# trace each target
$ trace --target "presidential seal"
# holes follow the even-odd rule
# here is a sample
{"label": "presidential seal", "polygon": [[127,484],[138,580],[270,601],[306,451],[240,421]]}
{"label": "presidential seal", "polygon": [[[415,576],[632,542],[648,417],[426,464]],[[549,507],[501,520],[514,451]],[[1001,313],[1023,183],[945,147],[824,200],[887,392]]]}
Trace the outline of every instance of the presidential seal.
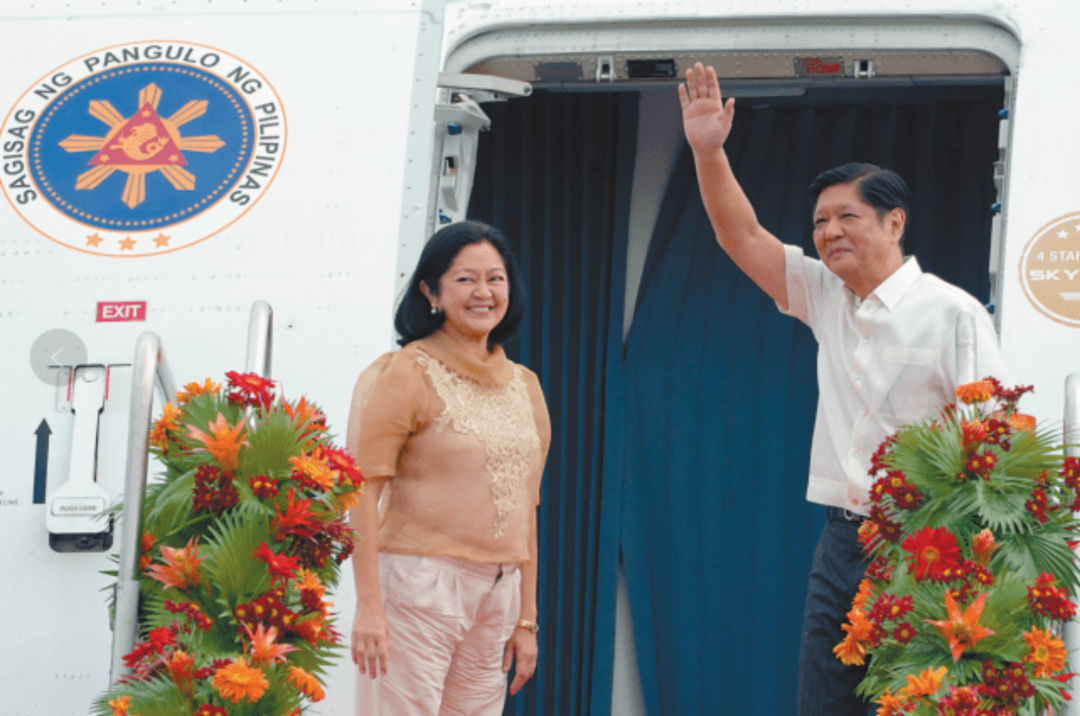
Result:
{"label": "presidential seal", "polygon": [[1026,246],[1020,262],[1020,280],[1027,297],[1037,310],[1054,321],[1075,327],[1080,327],[1080,213],[1074,213],[1055,219],[1040,229]]}
{"label": "presidential seal", "polygon": [[269,82],[246,62],[220,50],[187,42],[141,42],[104,49],[76,59],[48,74],[22,96],[8,114],[2,127],[3,185],[6,198],[23,219],[44,236],[70,248],[105,256],[144,257],[175,251],[211,237],[239,219],[265,193],[280,167],[288,133],[282,104]]}

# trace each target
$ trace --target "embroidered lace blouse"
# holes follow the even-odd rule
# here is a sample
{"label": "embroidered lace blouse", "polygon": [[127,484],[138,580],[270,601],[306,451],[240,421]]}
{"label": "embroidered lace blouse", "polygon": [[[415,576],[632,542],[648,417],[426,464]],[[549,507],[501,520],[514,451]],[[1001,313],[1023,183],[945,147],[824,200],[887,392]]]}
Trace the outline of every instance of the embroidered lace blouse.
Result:
{"label": "embroidered lace blouse", "polygon": [[510,361],[499,347],[481,363],[462,355],[447,334],[441,331],[380,357],[360,375],[354,399],[354,428],[358,422],[357,464],[366,478],[390,477],[380,504],[379,550],[385,552],[446,556],[482,562],[520,562],[528,560],[529,521],[539,501],[541,477],[550,441],[550,421],[538,379],[531,371]]}

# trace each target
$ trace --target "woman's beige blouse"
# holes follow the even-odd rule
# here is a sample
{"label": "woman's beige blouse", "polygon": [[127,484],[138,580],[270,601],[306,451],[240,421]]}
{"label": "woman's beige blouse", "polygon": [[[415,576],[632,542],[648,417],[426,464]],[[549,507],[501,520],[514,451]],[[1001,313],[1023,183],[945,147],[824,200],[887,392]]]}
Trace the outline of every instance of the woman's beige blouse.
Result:
{"label": "woman's beige blouse", "polygon": [[482,562],[521,562],[529,559],[528,540],[531,520],[539,500],[541,478],[550,440],[550,420],[536,374],[511,362],[498,346],[483,362],[469,359],[456,349],[458,344],[440,330],[431,336],[384,355],[361,374],[354,396],[351,430],[359,430],[355,457],[364,478],[391,477],[380,502],[379,550],[385,552],[446,556]]}

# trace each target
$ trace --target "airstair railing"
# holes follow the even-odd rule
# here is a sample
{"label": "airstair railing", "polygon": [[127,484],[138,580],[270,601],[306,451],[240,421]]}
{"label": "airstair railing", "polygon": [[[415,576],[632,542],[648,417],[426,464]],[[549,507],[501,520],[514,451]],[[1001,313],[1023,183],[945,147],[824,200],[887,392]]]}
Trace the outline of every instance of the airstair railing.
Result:
{"label": "airstair railing", "polygon": [[273,334],[273,312],[269,303],[264,300],[257,300],[252,304],[249,323],[246,371],[255,373],[264,378],[269,378],[271,374]]}
{"label": "airstair railing", "polygon": [[[1071,373],[1066,377],[1064,407],[1063,434],[1066,457],[1080,457],[1080,373]],[[1067,620],[1064,625],[1063,634],[1066,650],[1071,653],[1080,647],[1080,625],[1074,620]],[[1063,713],[1068,716],[1080,716],[1080,701],[1074,700],[1067,704]],[[1074,548],[1074,558],[1080,559],[1080,546]],[[1073,603],[1077,605],[1078,596],[1074,589]]]}
{"label": "airstair railing", "polygon": [[110,668],[110,683],[114,684],[130,671],[123,662],[123,657],[133,649],[138,635],[138,615],[140,591],[138,572],[142,526],[142,503],[146,484],[149,457],[148,440],[151,427],[153,392],[155,385],[161,390],[164,401],[172,400],[176,392],[176,386],[169,368],[160,338],[153,332],[144,332],[138,340],[134,356],[124,494],[124,513],[120,523],[119,559],[117,583],[115,587],[113,641]]}
{"label": "airstair railing", "polygon": [[963,311],[957,316],[956,335],[956,353],[957,385],[963,385],[977,380],[977,341],[974,318],[972,314]]}

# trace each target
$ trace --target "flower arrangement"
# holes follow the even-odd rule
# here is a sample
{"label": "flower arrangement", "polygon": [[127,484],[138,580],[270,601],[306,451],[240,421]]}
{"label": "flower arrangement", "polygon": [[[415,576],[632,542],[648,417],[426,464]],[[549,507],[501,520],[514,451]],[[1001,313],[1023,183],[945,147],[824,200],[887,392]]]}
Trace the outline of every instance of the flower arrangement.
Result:
{"label": "flower arrangement", "polygon": [[94,704],[93,712],[101,716],[296,716],[325,694],[319,677],[340,640],[324,594],[338,584],[341,564],[352,552],[352,539],[344,513],[357,501],[363,479],[349,455],[332,446],[322,412],[303,398],[293,403],[274,396],[274,382],[251,374],[228,373],[224,388],[210,381],[187,384],[165,408],[150,433],[150,449],[165,465],[164,479],[149,486],[145,495],[140,568],[140,642],[123,659],[132,672]]}
{"label": "flower arrangement", "polygon": [[956,389],[961,406],[949,405],[939,415],[912,426],[904,426],[882,443],[872,460],[871,516],[859,530],[859,538],[871,562],[843,629],[847,634],[833,651],[844,664],[864,664],[869,656],[868,672],[856,693],[877,703],[879,716],[1012,716],[1060,710],[1068,696],[1065,687],[1069,679],[1065,647],[1057,628],[1060,621],[1073,618],[1075,609],[1068,596],[1079,580],[1071,540],[1078,524],[1072,512],[1080,510],[1080,460],[1066,456],[1048,432],[1036,430],[1032,419],[1016,412],[1017,402],[1030,386],[1006,390],[992,377]]}

